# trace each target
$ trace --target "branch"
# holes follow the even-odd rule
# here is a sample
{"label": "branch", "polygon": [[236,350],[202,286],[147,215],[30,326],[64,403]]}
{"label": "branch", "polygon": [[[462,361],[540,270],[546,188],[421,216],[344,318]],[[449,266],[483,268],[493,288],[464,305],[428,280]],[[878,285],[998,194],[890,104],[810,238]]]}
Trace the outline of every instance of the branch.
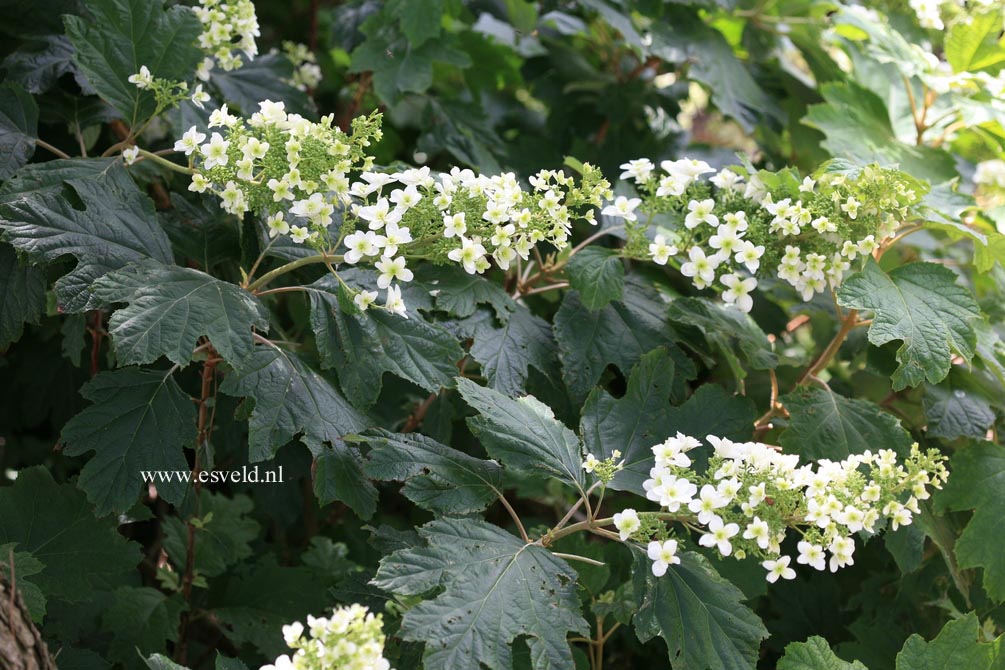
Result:
{"label": "branch", "polygon": [[342,255],[335,255],[323,253],[298,259],[273,270],[263,275],[257,280],[245,287],[249,292],[254,292],[274,279],[290,272],[294,270],[311,264],[340,262],[344,259]]}
{"label": "branch", "polygon": [[62,159],[70,159],[71,156],[54,146],[40,139],[36,138],[35,142],[37,146],[45,149]]}

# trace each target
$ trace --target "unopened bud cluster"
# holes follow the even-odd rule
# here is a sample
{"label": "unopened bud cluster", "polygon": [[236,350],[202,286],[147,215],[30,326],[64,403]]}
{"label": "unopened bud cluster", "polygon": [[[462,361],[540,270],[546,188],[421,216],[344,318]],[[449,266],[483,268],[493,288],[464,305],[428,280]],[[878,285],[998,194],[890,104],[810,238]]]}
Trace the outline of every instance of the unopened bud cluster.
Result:
{"label": "unopened bud cluster", "polygon": [[617,472],[622,469],[624,462],[621,458],[622,454],[621,450],[614,450],[610,458],[603,460],[599,460],[592,454],[588,454],[582,465],[583,469],[588,473],[594,475],[601,483],[605,484],[611,481]]}
{"label": "unopened bud cluster", "polygon": [[263,666],[260,670],[390,670],[390,664],[383,656],[385,640],[381,616],[370,613],[366,607],[356,604],[335,609],[329,618],[307,617],[307,625],[297,622],[283,627],[283,634],[287,646],[294,651],[291,655],[282,655],[271,664]]}
{"label": "unopened bud cluster", "polygon": [[625,510],[613,518],[623,540],[646,542],[655,575],[662,575],[668,566],[678,562],[678,545],[684,541],[662,526],[653,532],[652,519],[673,519],[699,534],[699,545],[715,548],[722,556],[759,557],[770,581],[795,578],[791,555],[783,555],[783,543],[790,534],[797,535],[795,562],[820,570],[835,570],[854,564],[854,533],[877,534],[887,527],[894,530],[912,523],[914,516],[920,513],[919,502],[930,497],[929,487],[940,488],[948,476],[943,457],[937,450],[921,451],[916,443],[902,462],[891,449],[852,455],[841,461],[821,460],[813,464],[800,465],[798,456],[781,453],[770,446],[755,442],[738,443],[712,435],[705,438],[715,449],[703,473],[694,470],[689,452],[702,446],[701,440],[680,433],[653,447],[656,462],[644,484],[645,495],[666,511],[655,515]]}
{"label": "unopened bud cluster", "polygon": [[250,60],[259,54],[256,39],[260,35],[260,31],[254,5],[251,0],[200,0],[200,6],[191,8],[202,23],[202,32],[198,40],[199,47],[206,53],[206,57],[198,67],[196,74],[202,80],[208,80],[210,73],[215,65],[226,71],[230,71],[240,68],[243,63],[241,52]]}

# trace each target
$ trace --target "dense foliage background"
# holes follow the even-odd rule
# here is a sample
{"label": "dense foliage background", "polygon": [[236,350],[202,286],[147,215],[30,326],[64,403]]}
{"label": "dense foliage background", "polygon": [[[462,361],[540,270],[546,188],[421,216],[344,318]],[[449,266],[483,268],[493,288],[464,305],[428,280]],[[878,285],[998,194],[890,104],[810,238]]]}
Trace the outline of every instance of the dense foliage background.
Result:
{"label": "dense foliage background", "polygon": [[[280,626],[341,604],[362,603],[384,615],[387,657],[395,668],[559,667],[569,637],[575,667],[969,669],[1003,667],[1005,452],[998,439],[1005,403],[1005,238],[995,226],[1005,224],[1005,105],[1001,8],[989,3],[874,2],[866,9],[806,0],[660,2],[656,0],[379,0],[257,2],[260,56],[236,70],[211,74],[205,110],[188,101],[164,110],[126,79],[147,64],[157,77],[196,83],[199,25],[188,9],[155,0],[0,0],[0,395],[0,574],[13,583],[61,669],[206,667],[258,667],[286,650]],[[383,138],[369,148],[378,166],[468,167],[490,174],[598,165],[620,195],[634,194],[619,166],[631,159],[699,158],[713,165],[813,173],[875,164],[898,167],[919,189],[901,237],[834,295],[829,289],[806,302],[783,281],[762,281],[748,319],[670,268],[619,257],[625,233],[602,236],[565,268],[569,250],[540,262],[554,269],[526,285],[498,268],[474,277],[455,265],[413,264],[408,320],[378,312],[357,313],[322,265],[303,266],[270,286],[314,286],[253,296],[244,279],[269,242],[261,219],[226,215],[217,198],[189,190],[189,178],[151,158],[126,167],[120,151],[134,142],[149,152],[166,150],[221,103],[248,117],[268,98],[313,120],[330,113],[341,128],[376,110],[383,112]],[[541,538],[580,499],[585,454],[640,456],[675,432],[761,440],[810,460],[891,448],[904,456],[913,441],[949,456],[950,484],[922,505],[914,523],[859,543],[854,565],[835,573],[801,569],[797,579],[768,584],[758,560],[728,561],[694,541],[686,562],[657,581],[642,553],[595,534],[568,535],[548,549],[594,562],[567,561],[519,537]],[[283,473],[283,484],[147,485],[140,470],[234,470],[254,466]],[[297,87],[283,41],[307,43],[324,76],[315,88]],[[606,491],[605,510],[657,509],[643,498],[635,489]],[[261,271],[304,257],[303,248],[284,241],[267,249]],[[508,583],[489,558],[539,576]],[[577,245],[596,231],[577,222],[571,241]],[[513,400],[531,394],[555,414]],[[601,215],[601,229],[621,223]]]}

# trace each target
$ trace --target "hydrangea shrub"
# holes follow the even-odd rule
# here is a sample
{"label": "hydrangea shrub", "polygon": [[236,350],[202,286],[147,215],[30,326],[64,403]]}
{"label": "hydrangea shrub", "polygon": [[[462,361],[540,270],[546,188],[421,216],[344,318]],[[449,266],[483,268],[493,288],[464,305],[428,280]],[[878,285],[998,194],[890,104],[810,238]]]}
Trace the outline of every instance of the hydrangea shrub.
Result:
{"label": "hydrangea shrub", "polygon": [[1001,659],[1005,567],[998,537],[1005,455],[999,436],[1005,404],[1005,16],[995,2],[897,2],[495,3],[406,0],[256,4],[248,0],[83,0],[6,8],[0,127],[0,367],[6,380],[0,414],[0,586],[13,596],[0,610],[0,666],[176,670],[338,670],[664,667],[676,670],[997,668]]}

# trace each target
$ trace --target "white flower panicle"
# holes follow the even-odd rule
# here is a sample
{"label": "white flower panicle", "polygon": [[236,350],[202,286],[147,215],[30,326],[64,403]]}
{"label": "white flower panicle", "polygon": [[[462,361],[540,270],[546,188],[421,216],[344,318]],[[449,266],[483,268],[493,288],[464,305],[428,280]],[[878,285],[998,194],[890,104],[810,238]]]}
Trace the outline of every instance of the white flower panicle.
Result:
{"label": "white flower panicle", "polygon": [[[706,438],[714,449],[705,472],[694,471],[689,453],[703,444],[698,439],[680,433],[653,447],[654,466],[643,486],[646,497],[665,511],[653,514],[626,509],[611,519],[623,542],[632,539],[646,545],[654,574],[663,575],[683,538],[675,538],[671,548],[666,548],[672,534],[661,520],[669,519],[686,523],[688,528],[700,531],[698,544],[715,549],[723,556],[760,556],[768,582],[796,577],[793,563],[831,572],[854,563],[854,533],[877,534],[887,526],[893,530],[911,523],[919,510],[919,502],[930,497],[930,487],[940,488],[948,476],[943,457],[937,450],[921,451],[916,443],[902,462],[892,450],[855,454],[841,461],[820,460],[814,464],[800,464],[798,456],[781,453],[771,446],[755,442],[739,443],[711,435]],[[782,546],[790,532],[799,536],[797,557],[782,555]]]}
{"label": "white flower panicle", "polygon": [[[530,188],[521,185],[513,173],[489,176],[458,168],[437,175],[427,167],[387,173],[376,171],[366,148],[380,137],[380,115],[355,118],[351,135],[340,131],[329,116],[316,123],[286,112],[283,102],[262,101],[259,110],[247,120],[235,117],[224,106],[210,114],[209,138],[193,126],[174,146],[187,155],[194,170],[190,191],[216,193],[225,211],[240,216],[253,211],[262,217],[270,236],[288,235],[290,240],[341,254],[343,263],[373,265],[378,272],[377,287],[388,291],[384,308],[405,315],[400,285],[414,278],[406,259],[413,254],[437,264],[455,263],[471,274],[483,273],[493,264],[506,271],[518,258],[527,261],[536,244],[545,242],[559,249],[566,248],[574,220],[596,223],[592,213],[609,195],[609,185],[597,168],[585,164],[579,181],[556,170],[543,170],[530,178]],[[358,307],[365,310],[376,302],[353,297]]]}
{"label": "white flower panicle", "polygon": [[200,0],[200,6],[191,8],[202,24],[202,32],[198,40],[198,45],[206,55],[196,72],[197,77],[204,81],[209,79],[210,72],[215,65],[226,71],[230,71],[240,68],[243,63],[240,53],[244,54],[249,60],[255,58],[258,54],[256,38],[261,35],[254,5],[251,0]]}
{"label": "white flower panicle", "polygon": [[307,617],[307,625],[297,622],[283,627],[283,634],[286,644],[294,653],[280,656],[271,664],[262,666],[261,670],[390,670],[390,664],[383,656],[385,641],[381,616],[370,613],[366,607],[356,604],[335,609],[329,618]]}
{"label": "white flower panicle", "polygon": [[[869,166],[855,172],[823,172],[814,176],[801,177],[791,170],[752,173],[738,166],[717,171],[704,161],[686,158],[661,162],[659,169],[648,159],[636,159],[622,165],[622,177],[633,181],[640,198],[620,196],[601,211],[604,215],[624,219],[628,235],[625,255],[677,267],[699,289],[713,288],[726,304],[748,313],[753,305],[752,293],[762,277],[773,275],[791,284],[805,301],[838,284],[855,261],[865,258],[894,234],[913,204],[919,202],[921,186],[898,170]],[[646,231],[659,220],[658,234],[651,238]]]}

